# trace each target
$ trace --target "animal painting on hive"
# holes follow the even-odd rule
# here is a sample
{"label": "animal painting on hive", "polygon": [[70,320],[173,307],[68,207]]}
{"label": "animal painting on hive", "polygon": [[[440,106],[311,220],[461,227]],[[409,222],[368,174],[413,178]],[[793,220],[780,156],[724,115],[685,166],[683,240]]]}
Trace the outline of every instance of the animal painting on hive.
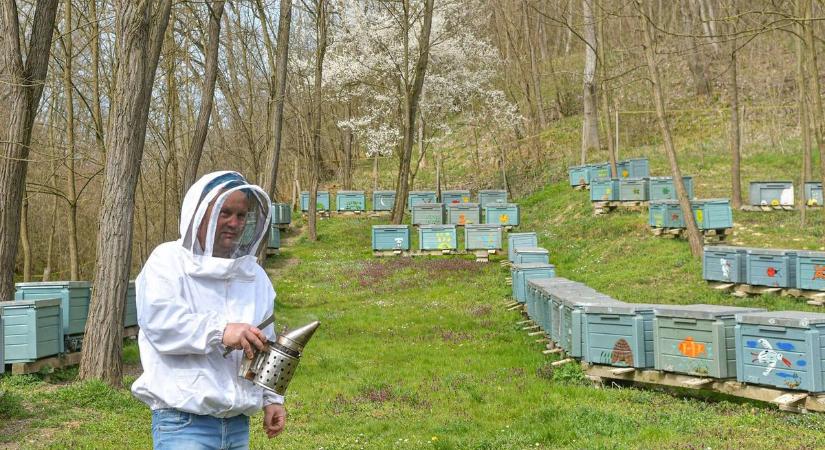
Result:
{"label": "animal painting on hive", "polygon": [[816,279],[825,280],[825,266],[823,266],[815,265],[812,280],[818,280]]}
{"label": "animal painting on hive", "polygon": [[[788,368],[792,367],[791,361],[784,357],[784,355],[773,348],[773,347],[767,339],[761,338],[755,342],[750,340],[746,343],[749,348],[757,348],[757,345],[763,349],[758,352],[751,352],[752,362],[755,363],[764,364],[766,367],[762,374],[764,376],[768,375],[775,369],[779,362],[783,363]],[[794,349],[793,344],[778,342],[777,347],[783,350],[790,351]]]}
{"label": "animal painting on hive", "polygon": [[689,336],[679,343],[677,348],[682,355],[692,358],[695,358],[707,354],[707,349],[705,343],[697,342],[691,337]]}

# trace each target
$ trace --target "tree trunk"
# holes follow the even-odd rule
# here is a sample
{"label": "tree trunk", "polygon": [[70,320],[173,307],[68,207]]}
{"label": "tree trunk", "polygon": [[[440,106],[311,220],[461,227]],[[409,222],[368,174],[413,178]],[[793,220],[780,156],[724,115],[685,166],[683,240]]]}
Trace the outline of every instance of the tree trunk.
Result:
{"label": "tree trunk", "polygon": [[670,165],[679,204],[685,221],[691,253],[696,257],[701,257],[703,250],[703,240],[696,223],[688,196],[678,164],[675,147],[672,139],[665,109],[664,97],[654,53],[653,43],[655,42],[649,16],[641,0],[635,0],[639,15],[641,25],[643,29],[644,51],[650,77],[657,118],[663,137],[665,149]]}
{"label": "tree trunk", "polygon": [[687,61],[689,69],[693,78],[695,95],[699,97],[705,98],[710,95],[710,84],[707,75],[707,68],[701,44],[694,34],[695,26],[695,16],[689,3],[685,2],[680,2],[681,12],[683,23],[683,29],[685,34],[690,36],[690,42],[694,51],[687,53]]}
{"label": "tree trunk", "polygon": [[106,166],[101,198],[94,281],[78,378],[83,380],[100,379],[113,386],[120,386],[122,381],[122,349],[123,315],[131,262],[135,193],[143,154],[151,95],[162,42],[170,14],[172,0],[160,0],[157,12],[153,11],[156,2],[150,1],[135,3],[130,0],[116,0],[115,5],[115,50],[114,87],[109,121]]}
{"label": "tree trunk", "polygon": [[379,155],[376,153],[373,157],[373,168],[372,172],[373,184],[373,191],[379,190],[378,189],[378,179],[379,159]]}
{"label": "tree trunk", "polygon": [[605,134],[609,156],[610,169],[612,178],[618,177],[616,152],[614,145],[609,104],[610,98],[610,92],[607,87],[607,67],[605,57],[606,40],[604,38],[604,25],[607,19],[607,15],[604,15],[600,18],[597,30],[599,44],[597,48],[598,59],[602,63],[598,65],[599,76],[601,83],[601,94],[599,98],[601,105],[601,112],[602,122],[604,126]]}
{"label": "tree trunk", "polygon": [[596,47],[596,24],[594,18],[592,0],[582,0],[584,25],[585,57],[583,80],[583,100],[584,108],[582,130],[581,164],[586,163],[588,152],[600,149],[598,126],[597,96],[595,78],[597,62]]}
{"label": "tree trunk", "polygon": [[187,162],[181,187],[181,196],[184,196],[189,187],[196,181],[199,164],[207,136],[214,98],[215,87],[217,78],[218,60],[220,42],[221,20],[225,7],[225,1],[219,0],[204,4],[209,12],[208,39],[205,52],[206,63],[205,67],[204,82],[200,97],[201,105],[187,158]]}
{"label": "tree trunk", "polygon": [[740,152],[741,142],[738,89],[737,56],[736,50],[737,42],[735,35],[730,41],[731,49],[730,53],[729,84],[730,106],[731,110],[730,125],[730,148],[732,159],[731,173],[732,193],[732,205],[734,209],[739,209],[742,205],[741,180],[741,156]]}
{"label": "tree trunk", "polygon": [[531,80],[533,87],[536,111],[539,129],[543,129],[547,125],[547,121],[544,110],[541,82],[541,74],[540,67],[536,53],[533,33],[530,26],[531,18],[529,13],[527,0],[522,0],[523,21],[525,40],[529,54]]}
{"label": "tree trunk", "polygon": [[[802,136],[802,159],[800,179],[802,187],[801,191],[800,220],[801,226],[805,227],[807,220],[807,198],[804,187],[805,183],[811,179],[812,172],[811,165],[811,159],[812,143],[811,141],[809,107],[806,93],[808,84],[805,69],[805,54],[803,50],[803,41],[805,34],[802,24],[798,22],[795,27],[798,38],[794,39],[796,56],[796,79],[798,90],[799,116],[799,124]],[[802,17],[805,11],[801,10],[803,2],[797,2],[797,16]]]}
{"label": "tree trunk", "polygon": [[78,280],[80,276],[79,271],[77,214],[77,206],[78,202],[76,184],[75,157],[75,133],[73,99],[72,65],[73,45],[72,32],[73,28],[72,15],[72,0],[64,0],[64,21],[65,30],[60,39],[63,43],[65,58],[63,74],[65,108],[66,116],[66,136],[67,152],[65,161],[68,170],[67,177],[67,188],[66,195],[68,203],[67,219],[68,233],[68,244],[70,263],[70,280]]}
{"label": "tree trunk", "polygon": [[28,216],[29,202],[26,193],[24,193],[21,210],[21,219],[20,238],[22,247],[23,259],[23,282],[31,282],[32,264],[32,256],[30,239],[28,229]]}
{"label": "tree trunk", "polygon": [[104,158],[106,153],[101,106],[100,81],[100,35],[97,10],[97,0],[89,0],[89,16],[91,57],[92,85],[93,89],[92,104],[92,118],[95,130],[95,141],[99,152]]}
{"label": "tree trunk", "polygon": [[[344,151],[344,176],[343,185],[345,190],[348,190],[352,189],[352,167],[353,163],[352,159],[353,137],[352,129],[348,127],[344,131],[343,141]],[[351,102],[348,102],[346,106],[347,112],[347,119],[350,120],[352,116],[352,107]]]}
{"label": "tree trunk", "polygon": [[808,58],[809,92],[813,103],[807,103],[812,110],[814,123],[814,134],[820,158],[820,165],[821,169],[820,174],[821,179],[825,181],[825,159],[823,149],[825,149],[825,142],[823,142],[823,136],[825,136],[825,119],[823,116],[823,109],[816,51],[813,30],[811,6],[811,0],[801,0],[803,3],[803,8],[805,20],[803,23],[806,48]]}
{"label": "tree trunk", "polygon": [[[321,115],[323,63],[327,45],[327,0],[318,0],[316,4],[316,35],[317,39],[316,48],[315,74],[312,101],[312,112],[313,130],[312,143],[311,174],[309,200],[308,222],[309,228],[308,236],[310,241],[317,241],[316,215],[317,207],[317,193],[320,182],[321,158]],[[329,211],[333,205],[326,205]]]}
{"label": "tree trunk", "polygon": [[[0,291],[0,301],[12,300],[14,292],[14,270],[18,247],[20,228],[20,210],[24,192],[32,129],[47,72],[58,0],[39,0],[36,4],[28,48],[24,51],[20,42],[21,34],[17,5],[14,0],[3,0],[0,4],[0,13],[4,19],[0,21],[0,60],[5,61],[0,66],[0,82],[6,84],[9,95],[5,102],[8,113],[8,123],[3,125],[0,137],[0,205]],[[24,64],[23,54],[27,56]]]}

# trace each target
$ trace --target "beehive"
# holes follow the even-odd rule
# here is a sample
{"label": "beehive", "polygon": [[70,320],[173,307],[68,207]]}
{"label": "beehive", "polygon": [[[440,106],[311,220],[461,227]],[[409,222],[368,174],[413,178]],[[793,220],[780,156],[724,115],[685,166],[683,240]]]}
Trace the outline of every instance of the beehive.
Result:
{"label": "beehive", "polygon": [[821,182],[807,182],[804,184],[804,188],[806,203],[809,206],[821,206],[825,205],[825,199],[823,199],[823,188]]}
{"label": "beehive", "polygon": [[516,248],[525,247],[538,247],[537,233],[533,232],[525,232],[521,233],[508,233],[508,260],[512,263],[514,260]]}
{"label": "beehive", "polygon": [[285,203],[272,203],[271,222],[273,224],[279,225],[280,224],[287,224],[291,223],[291,210],[289,205]]}
{"label": "beehive", "polygon": [[63,351],[63,329],[61,315],[61,298],[41,298],[40,299],[18,300],[11,302],[0,302],[0,308],[4,323],[4,363],[30,362],[38,359],[55,355]]}
{"label": "beehive", "polygon": [[501,204],[489,204],[485,207],[483,207],[484,213],[484,222],[490,224],[496,224],[504,226],[518,226],[520,222],[520,212],[518,204],[508,203],[503,203]]}
{"label": "beehive", "polygon": [[410,250],[410,234],[408,225],[372,225],[372,249],[375,251],[393,251],[397,250],[406,251]]}
{"label": "beehive", "polygon": [[649,190],[648,179],[644,178],[619,178],[619,201],[647,201],[649,197]]}
{"label": "beehive", "polygon": [[746,283],[746,268],[747,248],[742,247],[720,246],[705,246],[703,254],[703,279],[710,281],[716,281],[732,283]]}
{"label": "beehive", "polygon": [[585,352],[584,341],[584,324],[582,308],[589,305],[594,305],[623,304],[623,303],[606,295],[596,292],[591,293],[584,290],[568,291],[559,294],[561,302],[560,313],[560,323],[561,329],[560,338],[557,342],[569,355],[577,358],[581,358]]}
{"label": "beehive", "polygon": [[441,192],[441,202],[446,205],[462,203],[471,203],[471,195],[469,190],[447,190]]}
{"label": "beehive", "polygon": [[[330,199],[328,191],[317,191],[316,199],[316,211],[325,211],[329,210],[330,206]],[[309,191],[302,191],[300,197],[301,212],[307,212],[309,209]]]}
{"label": "beehive", "polygon": [[617,162],[617,176],[620,178],[646,178],[650,176],[649,169],[649,162],[647,158],[633,158],[620,161]]}
{"label": "beehive", "polygon": [[514,264],[535,263],[540,263],[549,264],[549,253],[547,249],[539,247],[520,247],[515,249],[515,254],[513,262]]}
{"label": "beehive", "polygon": [[794,202],[794,189],[792,181],[751,181],[749,189],[749,201],[751,205],[772,206],[793,206]]}
{"label": "beehive", "polygon": [[796,287],[800,289],[825,291],[825,252],[817,251],[798,251],[796,255],[796,267],[795,271],[796,279]]}
{"label": "beehive", "polygon": [[[649,180],[649,199],[651,202],[655,200],[677,200],[673,177],[651,177]],[[687,192],[689,200],[690,199],[694,198],[693,179],[691,176],[683,176],[683,183]]]}
{"label": "beehive", "polygon": [[126,328],[138,325],[137,317],[136,294],[135,281],[132,280],[128,283],[126,295],[126,302],[124,312],[124,327]]}
{"label": "beehive", "polygon": [[569,283],[560,283],[547,289],[549,296],[548,306],[549,308],[549,332],[552,340],[561,346],[563,342],[566,332],[563,318],[564,314],[564,310],[563,302],[565,298],[576,299],[595,297],[602,294],[584,284],[567,280]]}
{"label": "beehive", "polygon": [[411,221],[412,225],[435,225],[444,223],[444,205],[440,203],[417,203],[412,206]]}
{"label": "beehive", "polygon": [[555,276],[555,268],[552,264],[536,263],[528,263],[524,264],[514,264],[511,270],[512,280],[512,295],[513,299],[521,303],[526,303],[526,293],[527,281],[538,278],[547,278]]}
{"label": "beehive", "polygon": [[584,351],[582,358],[588,362],[623,367],[650,368],[654,367],[654,347],[653,330],[654,308],[662,305],[636,304],[594,304],[583,306],[584,337]]}
{"label": "beehive", "polygon": [[758,313],[746,313],[737,315],[736,338],[737,380],[742,382],[774,386],[782,388],[818,392],[825,390],[825,373],[823,364],[825,356],[825,314],[799,311],[773,311]]}
{"label": "beehive", "polygon": [[599,178],[591,178],[590,187],[590,197],[591,201],[615,201],[619,200],[619,179]]}
{"label": "beehive", "polygon": [[502,249],[502,227],[497,225],[479,224],[465,225],[464,231],[465,241],[465,249],[469,251],[474,250],[498,250]]}
{"label": "beehive", "polygon": [[654,365],[656,369],[698,376],[708,376],[718,378],[736,377],[735,315],[740,313],[761,312],[765,309],[699,304],[692,305],[655,308],[654,331]]}
{"label": "beehive", "polygon": [[729,199],[723,199],[699,199],[691,201],[692,210],[698,227],[702,230],[711,229],[733,228],[733,215]]}
{"label": "beehive", "polygon": [[281,245],[280,234],[280,229],[274,224],[270,225],[270,230],[269,237],[267,247],[269,249],[279,249]]}
{"label": "beehive", "polygon": [[481,223],[481,217],[480,208],[477,203],[452,203],[446,205],[447,223],[462,226],[472,224],[477,224]]}
{"label": "beehive", "polygon": [[597,178],[604,178],[609,179],[611,176],[610,164],[607,162],[600,163],[596,163],[587,165],[588,173],[588,181],[592,184],[593,180]]}
{"label": "beehive", "polygon": [[659,228],[666,227],[667,204],[660,200],[651,200],[649,204],[648,213],[648,223],[650,227]]}
{"label": "beehive", "polygon": [[787,288],[794,288],[797,280],[796,271],[796,259],[797,251],[774,249],[751,248],[747,250],[746,259],[746,279],[748,284],[753,285]]}
{"label": "beehive", "polygon": [[[528,316],[534,323],[539,324],[540,306],[541,290],[535,283],[543,279],[532,279],[527,281],[526,290],[526,295],[525,308]],[[543,278],[547,280],[552,278]]]}
{"label": "beehive", "polygon": [[372,195],[372,211],[391,211],[394,205],[396,195],[395,191],[383,190],[381,191],[374,191]]}
{"label": "beehive", "polygon": [[91,283],[86,281],[55,281],[53,282],[29,282],[16,284],[15,300],[27,300],[59,298],[61,302],[62,326],[63,324],[62,334],[66,336],[75,335],[84,333],[88,314],[91,291]]}
{"label": "beehive", "polygon": [[366,211],[366,199],[364,191],[338,191],[336,194],[336,211],[345,211],[362,212]]}
{"label": "beehive", "polygon": [[588,165],[577,165],[575,166],[569,166],[568,171],[569,181],[571,186],[583,186],[589,184],[589,176]]}
{"label": "beehive", "polygon": [[478,193],[478,202],[482,208],[491,205],[500,204],[504,204],[508,202],[507,190],[480,190]]}
{"label": "beehive", "polygon": [[419,228],[419,242],[420,250],[426,251],[439,250],[446,250],[453,251],[457,249],[457,235],[455,225],[447,224],[441,225],[421,225]]}
{"label": "beehive", "polygon": [[580,283],[559,277],[551,277],[547,278],[539,278],[528,280],[528,286],[534,289],[534,298],[536,314],[535,320],[545,332],[549,335],[551,331],[552,316],[551,301],[551,292],[564,286],[581,285]]}
{"label": "beehive", "polygon": [[407,209],[410,210],[414,206],[418,204],[427,203],[438,203],[436,191],[409,191],[407,199]]}

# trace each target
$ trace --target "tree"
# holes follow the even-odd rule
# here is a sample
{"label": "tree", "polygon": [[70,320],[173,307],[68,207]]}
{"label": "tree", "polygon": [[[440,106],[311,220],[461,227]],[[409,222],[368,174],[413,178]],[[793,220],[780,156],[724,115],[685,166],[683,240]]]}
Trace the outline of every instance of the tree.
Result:
{"label": "tree", "polygon": [[106,167],[102,191],[94,282],[85,334],[79,374],[79,379],[100,379],[114,387],[122,383],[122,349],[123,315],[131,258],[135,193],[144,147],[151,94],[163,40],[171,10],[171,0],[149,1],[137,3],[127,0],[115,0],[116,61],[114,71],[115,83],[109,120]]}
{"label": "tree", "polygon": [[601,44],[596,42],[596,24],[593,9],[593,0],[582,0],[583,16],[584,20],[585,60],[583,76],[583,98],[584,108],[582,130],[581,163],[585,163],[589,151],[596,150],[600,148],[598,125],[597,95],[595,79],[597,64],[596,46]]}
{"label": "tree", "polygon": [[[308,235],[310,241],[317,241],[317,194],[320,182],[321,160],[321,118],[323,64],[328,42],[327,37],[327,0],[318,0],[315,8],[316,30],[316,42],[314,84],[312,95],[312,148],[310,168],[310,180],[308,218]],[[326,207],[331,208],[332,204]]]}

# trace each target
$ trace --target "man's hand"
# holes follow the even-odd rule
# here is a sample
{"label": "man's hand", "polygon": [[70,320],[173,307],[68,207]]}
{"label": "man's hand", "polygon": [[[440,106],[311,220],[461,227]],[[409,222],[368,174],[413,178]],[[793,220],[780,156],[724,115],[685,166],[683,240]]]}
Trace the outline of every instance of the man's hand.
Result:
{"label": "man's hand", "polygon": [[264,407],[264,411],[263,426],[268,438],[273,438],[282,432],[285,425],[286,411],[283,405],[277,404],[271,404]]}
{"label": "man's hand", "polygon": [[254,355],[253,347],[262,350],[266,347],[267,337],[261,330],[249,324],[243,323],[230,323],[225,326],[222,342],[224,346],[234,348],[242,348],[248,359],[251,359]]}

